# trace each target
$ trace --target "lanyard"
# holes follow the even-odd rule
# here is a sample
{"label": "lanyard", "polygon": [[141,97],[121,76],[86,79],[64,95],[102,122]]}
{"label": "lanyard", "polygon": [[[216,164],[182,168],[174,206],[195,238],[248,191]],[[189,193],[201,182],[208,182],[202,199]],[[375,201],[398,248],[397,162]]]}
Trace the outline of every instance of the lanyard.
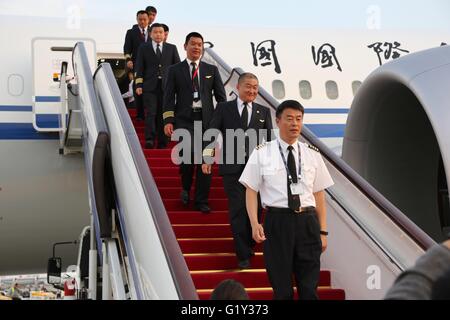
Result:
{"label": "lanyard", "polygon": [[[287,165],[287,162],[282,150],[281,145],[279,141],[277,141],[278,143],[279,151],[286,169],[288,176],[289,181],[291,184],[293,180]],[[301,180],[301,159],[300,146],[298,142],[298,153],[299,163],[298,176],[298,180]]]}
{"label": "lanyard", "polygon": [[195,78],[198,74],[198,68],[200,68],[200,60],[198,64],[197,65],[197,69],[196,67],[193,74],[192,72],[192,76],[191,79],[193,83]]}
{"label": "lanyard", "polygon": [[[198,76],[199,66],[200,62],[195,70],[193,70],[194,72],[192,75],[192,80],[191,78],[192,82],[193,92],[197,92],[199,89],[200,88],[196,88],[196,84],[194,78],[195,80],[196,76]],[[197,81],[198,81],[200,80],[197,77]],[[199,82],[198,83],[199,86]]]}
{"label": "lanyard", "polygon": [[192,79],[193,81],[198,74],[199,66],[199,64],[192,75]]}

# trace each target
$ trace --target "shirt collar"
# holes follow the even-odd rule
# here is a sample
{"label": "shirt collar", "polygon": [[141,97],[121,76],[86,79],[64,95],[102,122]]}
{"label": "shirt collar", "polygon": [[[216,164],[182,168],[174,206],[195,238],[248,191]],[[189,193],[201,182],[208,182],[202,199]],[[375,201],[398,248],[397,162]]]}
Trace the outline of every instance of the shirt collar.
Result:
{"label": "shirt collar", "polygon": [[193,61],[187,58],[186,59],[186,60],[188,64],[189,67],[191,67],[191,63],[194,62],[196,63],[197,68],[199,67],[200,59],[196,61]]}
{"label": "shirt collar", "polygon": [[[237,101],[237,102],[239,109],[243,108],[244,101],[242,101],[238,96]],[[252,102],[248,102],[250,103],[247,103],[247,105],[250,109],[251,111],[252,107]]]}
{"label": "shirt collar", "polygon": [[[152,44],[155,49],[157,48],[158,43],[156,41],[152,40]],[[163,43],[163,42],[162,42],[160,43],[159,44],[160,48],[162,51]]]}
{"label": "shirt collar", "polygon": [[[277,138],[280,143],[281,147],[284,152],[285,152],[289,151],[287,149],[289,145],[288,143],[287,143],[279,137]],[[292,145],[294,148],[294,152],[297,153],[298,153],[298,151],[299,143],[297,142]]]}

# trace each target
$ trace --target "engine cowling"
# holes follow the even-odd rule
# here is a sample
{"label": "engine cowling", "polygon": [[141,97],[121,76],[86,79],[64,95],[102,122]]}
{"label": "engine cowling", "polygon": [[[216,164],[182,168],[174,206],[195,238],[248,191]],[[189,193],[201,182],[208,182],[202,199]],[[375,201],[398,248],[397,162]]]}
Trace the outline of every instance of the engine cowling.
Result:
{"label": "engine cowling", "polygon": [[443,46],[408,55],[381,66],[368,76],[359,89],[353,101],[347,121],[344,138],[342,156],[345,161],[421,228],[437,241],[441,241],[450,230],[450,214],[447,182],[450,178],[450,46]]}

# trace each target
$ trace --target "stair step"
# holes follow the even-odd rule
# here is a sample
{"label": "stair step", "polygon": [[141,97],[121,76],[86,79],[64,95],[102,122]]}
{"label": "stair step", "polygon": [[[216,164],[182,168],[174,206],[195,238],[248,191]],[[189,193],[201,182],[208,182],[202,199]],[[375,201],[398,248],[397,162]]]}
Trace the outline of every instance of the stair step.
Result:
{"label": "stair step", "polygon": [[[180,177],[179,168],[180,167],[150,167],[153,176],[156,177]],[[213,177],[218,175],[218,168],[216,167],[217,168],[212,168],[212,173]]]}
{"label": "stair step", "polygon": [[[248,269],[244,270],[222,270],[212,271],[208,270],[204,271],[191,271],[191,275],[196,289],[207,289],[214,288],[222,281],[228,279],[233,279],[241,283],[246,288],[271,287],[267,274],[265,269]],[[321,271],[320,273],[319,286],[330,286],[330,276],[328,271]],[[295,285],[293,281],[293,286]]]}
{"label": "stair step", "polygon": [[224,224],[229,223],[229,218],[228,211],[213,211],[207,214],[204,214],[198,211],[168,211],[169,220],[170,220],[172,224],[197,224],[201,223],[208,224]]}
{"label": "stair step", "polygon": [[145,126],[145,122],[141,120],[137,120],[134,116],[132,117],[131,118],[132,122],[135,128],[136,127],[140,127]]}
{"label": "stair step", "polygon": [[[155,177],[155,180],[158,188],[163,187],[174,187],[181,188],[181,177],[179,176],[177,177]],[[217,176],[213,176],[211,180],[211,186],[214,187],[223,187],[222,178]],[[196,180],[194,177],[192,186],[194,189]]]}
{"label": "stair step", "polygon": [[[320,300],[345,300],[345,294],[344,290],[339,289],[325,288],[318,288],[317,292]],[[272,288],[255,288],[253,289],[246,289],[248,295],[251,300],[273,300],[273,293]],[[205,290],[197,290],[198,295],[200,300],[209,300],[213,289],[209,289]],[[295,289],[294,288],[295,293],[293,298],[297,299],[298,297]]]}
{"label": "stair step", "polygon": [[178,165],[172,162],[170,158],[164,157],[159,158],[153,157],[148,157],[146,160],[150,167],[150,168],[155,167],[163,167],[174,168],[178,168]]}
{"label": "stair step", "polygon": [[[233,239],[231,238],[178,238],[178,242],[183,253],[232,253],[235,251]],[[255,247],[255,252],[262,252],[262,244],[257,244]]]}
{"label": "stair step", "polygon": [[[164,156],[168,156],[167,157],[170,161],[170,151],[172,146],[169,142],[169,145],[164,149],[146,149],[145,146],[145,138],[141,135],[142,136],[138,136],[139,141],[140,141],[141,146],[145,155],[145,151],[152,151],[154,150],[159,151],[163,151]],[[168,155],[165,153],[164,154],[164,150],[166,153],[168,149],[169,152]]]}
{"label": "stair step", "polygon": [[181,224],[177,225],[173,225],[173,229],[177,238],[208,238],[217,237],[221,238],[232,237],[231,226],[228,224]]}
{"label": "stair step", "polygon": [[[195,210],[194,207],[193,200],[191,200],[189,204],[185,206],[181,201],[180,199],[164,199],[163,201],[165,207],[167,211],[176,211],[191,210]],[[228,206],[228,203],[226,199],[211,199],[211,198],[208,200],[211,210],[216,210],[220,211],[227,210]]]}
{"label": "stair step", "polygon": [[[190,271],[205,270],[207,266],[207,268],[212,270],[227,269],[233,269],[237,268],[238,261],[236,255],[233,253],[227,253],[205,254],[185,254],[184,257]],[[251,258],[251,269],[265,269],[263,254],[260,252]]]}
{"label": "stair step", "polygon": [[[179,199],[182,188],[180,186],[179,188],[175,187],[162,187],[158,189],[163,199]],[[226,195],[224,189],[220,187],[212,187],[210,190],[210,194],[214,196],[214,198],[221,199],[226,199]],[[191,199],[194,199],[194,190],[191,190]]]}
{"label": "stair step", "polygon": [[[170,157],[148,157],[146,158],[148,165],[149,163],[150,167],[165,167],[174,168],[174,167],[178,168],[180,166],[179,165],[174,163],[171,159]],[[213,164],[213,169],[215,168],[219,168],[217,164]]]}
{"label": "stair step", "polygon": [[170,159],[171,157],[171,152],[172,150],[168,148],[164,149],[144,149],[144,153],[146,158],[151,158],[155,157],[160,158],[166,157],[164,158]]}

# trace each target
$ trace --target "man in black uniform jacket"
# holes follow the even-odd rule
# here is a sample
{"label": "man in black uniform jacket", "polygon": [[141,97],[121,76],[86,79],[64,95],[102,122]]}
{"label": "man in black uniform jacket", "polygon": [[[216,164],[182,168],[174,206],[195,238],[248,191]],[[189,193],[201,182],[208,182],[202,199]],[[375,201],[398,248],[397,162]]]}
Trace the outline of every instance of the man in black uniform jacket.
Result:
{"label": "man in black uniform jacket", "polygon": [[[137,12],[137,26],[127,30],[124,46],[124,54],[126,61],[127,68],[135,71],[135,65],[139,48],[141,44],[151,40],[150,37],[148,25],[149,25],[149,16],[147,11],[141,10]],[[143,120],[145,116],[143,104],[142,97],[135,94],[135,103],[137,111],[137,118]]]}
{"label": "man in black uniform jacket", "polygon": [[187,54],[187,59],[170,67],[168,73],[164,91],[164,130],[167,136],[171,136],[175,128],[187,129],[191,134],[191,160],[180,164],[180,169],[183,189],[180,196],[184,205],[188,204],[190,191],[193,178],[194,168],[197,167],[196,177],[195,208],[204,213],[209,212],[208,198],[212,176],[203,174],[200,163],[194,164],[194,152],[194,121],[202,121],[202,130],[206,130],[214,112],[213,94],[217,102],[226,101],[226,95],[222,80],[217,67],[200,61],[203,51],[203,38],[198,32],[193,32],[187,35],[184,46]]}
{"label": "man in black uniform jacket", "polygon": [[[244,269],[250,266],[249,258],[254,254],[252,247],[256,244],[252,237],[252,231],[246,208],[245,187],[238,182],[251,152],[260,143],[271,140],[272,121],[269,109],[253,101],[257,98],[259,84],[256,75],[249,73],[243,73],[239,78],[237,87],[238,93],[238,98],[232,101],[218,104],[208,128],[219,130],[223,137],[222,155],[218,173],[223,177],[224,188],[228,198],[229,214],[239,268]],[[211,164],[202,164],[203,173],[211,174]],[[204,150],[204,156],[214,156],[214,148],[209,147]],[[234,135],[225,134],[228,129],[233,131]]]}
{"label": "man in black uniform jacket", "polygon": [[[145,10],[148,14],[149,19],[148,26],[150,27],[152,25],[156,18],[157,13],[157,9],[153,6],[147,6]],[[134,24],[132,28],[138,28],[138,24]]]}
{"label": "man in black uniform jacket", "polygon": [[139,49],[136,64],[136,93],[143,96],[144,106],[147,112],[145,123],[145,130],[146,148],[153,148],[156,134],[158,141],[158,148],[166,148],[167,144],[167,138],[164,133],[162,113],[163,93],[163,83],[166,78],[167,70],[169,66],[180,62],[179,54],[175,45],[163,42],[165,38],[163,25],[155,23],[150,28],[150,33],[152,41],[141,45]]}

